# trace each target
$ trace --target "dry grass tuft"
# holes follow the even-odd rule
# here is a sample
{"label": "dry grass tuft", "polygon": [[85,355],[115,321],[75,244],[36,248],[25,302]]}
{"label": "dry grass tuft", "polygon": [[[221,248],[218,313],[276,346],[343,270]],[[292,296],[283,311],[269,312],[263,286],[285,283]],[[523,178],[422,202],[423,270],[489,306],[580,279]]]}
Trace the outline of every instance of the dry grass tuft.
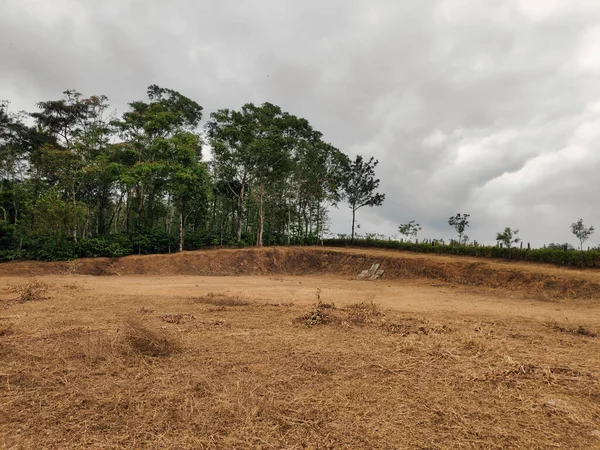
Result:
{"label": "dry grass tuft", "polygon": [[331,312],[338,310],[333,303],[325,303],[318,300],[310,312],[299,317],[294,321],[297,323],[301,323],[308,327],[311,327],[317,325],[322,325],[336,323],[341,323],[341,319],[336,315]]}
{"label": "dry grass tuft", "polygon": [[180,344],[164,332],[160,331],[152,330],[138,320],[131,318],[126,321],[122,331],[122,338],[127,350],[130,350],[139,355],[154,357],[167,357],[181,351]]}
{"label": "dry grass tuft", "polygon": [[12,335],[14,334],[14,329],[13,324],[9,323],[7,324],[0,324],[0,337]]}
{"label": "dry grass tuft", "polygon": [[190,320],[195,320],[196,316],[192,314],[167,314],[160,316],[160,318],[163,322],[174,324],[180,324],[185,323]]}
{"label": "dry grass tuft", "polygon": [[566,333],[571,334],[595,338],[597,337],[597,333],[593,332],[587,328],[581,325],[574,327],[564,326],[555,321],[545,322],[544,325],[558,332]]}
{"label": "dry grass tuft", "polygon": [[233,307],[246,306],[250,305],[250,302],[243,300],[238,297],[234,297],[228,296],[223,294],[210,292],[201,297],[192,298],[195,303],[206,304],[223,307]]}
{"label": "dry grass tuft", "polygon": [[430,323],[424,320],[415,318],[403,318],[401,319],[382,323],[382,329],[391,334],[397,334],[401,336],[407,336],[412,334],[423,335],[441,334],[450,332],[452,330],[445,324]]}
{"label": "dry grass tuft", "polygon": [[347,322],[358,325],[367,324],[377,324],[381,323],[382,318],[384,315],[379,306],[372,301],[368,302],[363,301],[363,302],[352,304],[344,309],[348,313]]}
{"label": "dry grass tuft", "polygon": [[23,303],[33,301],[41,301],[49,299],[47,295],[49,287],[46,283],[40,281],[34,278],[34,279],[29,280],[27,284],[15,287],[18,294],[16,301]]}

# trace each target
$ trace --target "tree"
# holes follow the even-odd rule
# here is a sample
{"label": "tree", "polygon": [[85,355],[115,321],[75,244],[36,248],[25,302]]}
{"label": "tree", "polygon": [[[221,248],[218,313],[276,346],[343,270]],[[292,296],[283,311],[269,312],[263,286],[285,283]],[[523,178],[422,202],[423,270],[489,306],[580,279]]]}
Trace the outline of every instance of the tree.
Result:
{"label": "tree", "polygon": [[[107,99],[104,95],[85,96],[73,90],[65,91],[60,99],[39,102],[34,112],[10,113],[8,101],[0,101],[0,214],[7,251],[0,249],[0,257],[25,255],[39,247],[37,240],[56,241],[59,258],[83,254],[124,255],[132,251],[159,252],[241,242],[257,244],[315,243],[327,229],[328,208],[348,199],[352,203],[354,228],[356,211],[362,207],[380,205],[385,197],[376,192],[379,182],[374,176],[375,161],[351,160],[331,144],[307,120],[293,115],[270,103],[260,105],[246,104],[239,111],[220,110],[212,114],[206,129],[213,153],[211,163],[202,162],[202,138],[198,130],[203,111],[200,105],[176,91],[153,85],[148,87],[146,99],[132,102],[122,115],[111,115]],[[43,257],[54,257],[49,249]]]}
{"label": "tree", "polygon": [[590,226],[588,227],[584,225],[583,219],[580,218],[577,222],[571,224],[572,233],[579,239],[580,243],[580,250],[584,251],[583,250],[583,243],[588,240],[590,236],[594,233],[594,227]]}
{"label": "tree", "polygon": [[[135,223],[138,229],[148,229],[156,227],[162,207],[162,200],[168,188],[168,176],[173,165],[177,165],[182,141],[185,147],[198,147],[194,141],[199,140],[196,130],[201,119],[203,108],[199,104],[176,91],[154,85],[147,87],[148,102],[138,101],[129,103],[130,110],[122,115],[122,119],[112,121],[112,125],[118,130],[123,140],[127,157],[126,169],[121,175],[121,180],[127,189],[127,205],[126,216],[128,224],[133,207]],[[197,135],[190,138],[190,134]]]}
{"label": "tree", "polygon": [[352,230],[351,239],[354,240],[355,230],[355,222],[356,212],[361,208],[365,206],[373,207],[374,206],[381,206],[385,198],[385,194],[375,192],[379,186],[380,180],[375,178],[375,169],[379,162],[372,157],[368,161],[364,161],[362,155],[357,155],[354,161],[352,161],[349,167],[349,171],[346,177],[344,189],[347,201],[352,211]]}
{"label": "tree", "polygon": [[458,243],[462,243],[463,239],[463,234],[465,230],[469,227],[469,222],[468,218],[471,216],[468,214],[462,214],[458,213],[455,217],[449,217],[448,224],[454,228],[459,235]]}
{"label": "tree", "polygon": [[410,221],[410,222],[403,224],[400,225],[398,229],[399,233],[407,237],[413,237],[416,241],[418,234],[418,232],[422,229],[420,225],[413,220]]}
{"label": "tree", "polygon": [[504,244],[507,248],[511,248],[512,244],[517,244],[522,240],[516,236],[520,230],[513,230],[509,227],[506,227],[503,232],[498,232],[497,235],[496,240]]}

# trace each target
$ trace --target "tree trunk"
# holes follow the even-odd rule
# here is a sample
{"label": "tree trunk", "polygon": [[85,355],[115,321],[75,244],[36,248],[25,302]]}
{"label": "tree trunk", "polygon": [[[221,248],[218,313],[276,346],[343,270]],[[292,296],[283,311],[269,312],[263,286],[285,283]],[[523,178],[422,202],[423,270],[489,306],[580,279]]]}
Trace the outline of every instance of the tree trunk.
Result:
{"label": "tree trunk", "polygon": [[143,187],[141,184],[136,187],[136,195],[138,203],[137,204],[137,213],[136,224],[138,227],[141,221],[142,223],[143,207]]}
{"label": "tree trunk", "polygon": [[180,234],[179,251],[183,251],[184,245],[184,229],[183,208],[183,204],[182,204],[179,211],[179,236]]}
{"label": "tree trunk", "polygon": [[288,214],[287,229],[287,245],[290,245],[291,241],[291,208],[288,204],[288,211],[287,209]]}
{"label": "tree trunk", "polygon": [[131,196],[132,190],[129,190],[127,194],[126,208],[125,213],[125,225],[126,233],[129,234],[130,232],[130,218],[131,200]]}
{"label": "tree trunk", "polygon": [[88,237],[89,221],[91,213],[90,206],[89,202],[87,205],[86,214],[82,234],[82,238],[85,239]]}
{"label": "tree trunk", "polygon": [[244,209],[245,182],[246,181],[242,181],[240,191],[238,198],[237,227],[237,242],[241,241],[242,227],[243,223]]}
{"label": "tree trunk", "polygon": [[355,219],[356,211],[353,207],[352,212],[352,228],[351,237],[351,241],[354,241],[355,231]]}
{"label": "tree trunk", "polygon": [[317,242],[321,239],[320,235],[321,235],[321,202],[319,199],[317,202],[316,224],[316,232]]}
{"label": "tree trunk", "polygon": [[258,223],[257,230],[256,245],[260,247],[263,246],[263,240],[264,218],[264,210],[263,205],[264,193],[265,189],[264,184],[261,184],[259,188],[259,195],[258,218]]}

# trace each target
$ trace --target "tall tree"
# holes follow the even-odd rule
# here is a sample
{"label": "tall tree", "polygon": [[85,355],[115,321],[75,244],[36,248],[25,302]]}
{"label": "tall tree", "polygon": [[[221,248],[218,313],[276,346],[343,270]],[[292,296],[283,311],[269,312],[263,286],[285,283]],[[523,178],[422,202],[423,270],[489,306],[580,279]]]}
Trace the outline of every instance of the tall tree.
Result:
{"label": "tall tree", "polygon": [[419,223],[417,223],[413,220],[410,221],[410,222],[403,224],[400,225],[398,229],[399,233],[407,237],[411,237],[415,239],[415,241],[417,240],[418,232],[422,229]]}
{"label": "tall tree", "polygon": [[519,229],[514,230],[509,227],[506,227],[503,232],[497,232],[496,240],[504,244],[507,248],[511,248],[513,244],[518,244],[522,239],[516,236],[519,232]]}
{"label": "tall tree", "polygon": [[375,192],[378,188],[380,183],[379,179],[375,178],[375,169],[379,162],[372,157],[366,162],[361,155],[357,155],[354,161],[350,164],[348,174],[347,172],[344,188],[346,199],[352,211],[352,230],[351,237],[354,241],[355,231],[355,222],[356,212],[361,208],[367,206],[372,207],[381,205],[385,198],[385,194]]}
{"label": "tall tree", "polygon": [[462,214],[458,213],[457,215],[449,218],[448,224],[454,228],[459,235],[459,239],[458,240],[459,244],[463,244],[463,234],[470,225],[468,220],[470,216],[469,214]]}
{"label": "tall tree", "polygon": [[237,242],[241,241],[242,235],[243,222],[245,215],[245,198],[251,176],[256,165],[256,156],[253,152],[251,145],[254,139],[251,121],[248,111],[251,105],[247,105],[240,111],[223,109],[211,114],[211,118],[207,123],[206,127],[213,153],[213,167],[217,179],[223,182],[237,199],[237,221],[236,232]]}
{"label": "tall tree", "polygon": [[128,150],[135,159],[123,174],[122,179],[127,188],[128,215],[131,214],[131,207],[135,208],[133,212],[137,228],[153,228],[157,223],[157,213],[160,208],[160,202],[166,191],[169,167],[177,153],[172,150],[178,145],[175,141],[179,139],[183,133],[195,133],[202,116],[202,107],[194,101],[176,91],[151,84],[147,90],[148,102],[138,101],[130,103],[130,111],[126,112],[121,119],[112,122],[124,140]]}
{"label": "tall tree", "polygon": [[583,243],[588,240],[595,231],[593,226],[589,226],[589,227],[584,224],[583,219],[580,218],[577,222],[571,224],[571,229],[573,234],[577,237],[580,242],[580,250],[584,251],[583,250]]}

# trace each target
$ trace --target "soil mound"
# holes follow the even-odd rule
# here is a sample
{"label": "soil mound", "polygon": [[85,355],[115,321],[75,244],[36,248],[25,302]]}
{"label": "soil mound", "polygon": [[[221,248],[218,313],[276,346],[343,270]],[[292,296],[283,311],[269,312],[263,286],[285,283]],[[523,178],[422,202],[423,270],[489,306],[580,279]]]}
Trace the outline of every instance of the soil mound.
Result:
{"label": "soil mound", "polygon": [[379,252],[364,250],[309,247],[227,249],[195,251],[172,254],[133,256],[116,259],[103,258],[83,259],[66,262],[13,262],[0,264],[0,276],[33,276],[74,274],[103,276],[134,275],[166,276],[173,275],[224,276],[281,274],[296,275],[334,275],[354,278],[363,271],[377,264],[383,274],[381,279],[429,279],[453,284],[505,289],[530,293],[547,298],[600,298],[600,277],[586,275],[588,272],[561,270],[553,267],[540,265],[502,264],[482,260],[452,257],[437,258],[428,255],[418,256],[401,252]]}

